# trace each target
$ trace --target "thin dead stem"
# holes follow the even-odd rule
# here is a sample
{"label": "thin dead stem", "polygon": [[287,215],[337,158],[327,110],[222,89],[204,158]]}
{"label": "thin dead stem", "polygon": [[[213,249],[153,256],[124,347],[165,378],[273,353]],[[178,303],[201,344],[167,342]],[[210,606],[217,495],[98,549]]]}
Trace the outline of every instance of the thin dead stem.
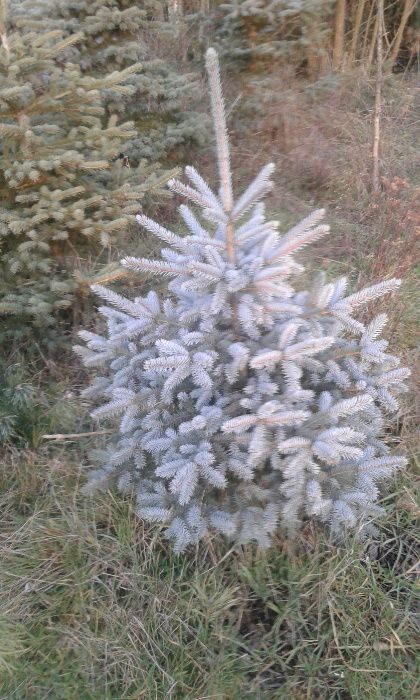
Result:
{"label": "thin dead stem", "polygon": [[377,60],[375,90],[374,121],[373,148],[372,159],[373,157],[373,171],[372,178],[373,192],[376,196],[380,190],[380,175],[379,158],[382,97],[383,61],[383,45],[384,23],[384,13],[383,0],[377,0],[378,24],[376,43],[376,56]]}
{"label": "thin dead stem", "polygon": [[46,440],[63,441],[72,440],[76,440],[83,437],[88,437],[92,436],[110,434],[114,432],[113,430],[109,429],[102,430],[94,431],[78,433],[62,434],[46,434],[42,435],[42,439]]}

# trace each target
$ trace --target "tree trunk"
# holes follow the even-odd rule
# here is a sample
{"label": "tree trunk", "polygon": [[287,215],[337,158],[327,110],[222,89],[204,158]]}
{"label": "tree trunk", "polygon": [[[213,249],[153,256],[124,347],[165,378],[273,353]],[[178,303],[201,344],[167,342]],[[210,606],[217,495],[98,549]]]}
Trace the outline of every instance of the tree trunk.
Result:
{"label": "tree trunk", "polygon": [[407,23],[410,16],[414,9],[416,4],[415,0],[405,0],[404,5],[402,16],[395,36],[393,42],[392,46],[391,53],[392,64],[394,64],[397,58],[401,45],[402,40]]}
{"label": "tree trunk", "polygon": [[375,51],[376,46],[377,48],[377,42],[379,22],[379,17],[380,16],[376,15],[371,39],[371,43],[365,65],[366,72],[368,73],[370,72],[370,68],[372,64],[373,58]]}
{"label": "tree trunk", "polygon": [[333,70],[339,70],[343,63],[344,45],[345,22],[346,16],[346,0],[338,0],[336,10],[334,24],[334,35],[333,58]]}
{"label": "tree trunk", "polygon": [[350,49],[349,54],[349,62],[350,66],[353,65],[356,59],[357,49],[360,31],[363,15],[366,3],[366,0],[358,0],[355,16]]}
{"label": "tree trunk", "polygon": [[[370,29],[372,21],[373,9],[373,4],[371,4],[369,10],[368,16],[365,25],[363,43],[363,45],[361,53],[361,57],[362,61],[366,61],[367,54],[367,50],[369,38]],[[374,24],[376,20],[375,17]]]}
{"label": "tree trunk", "polygon": [[384,15],[383,0],[377,0],[377,9],[378,15],[376,45],[376,58],[377,62],[376,71],[375,94],[374,115],[373,150],[373,167],[372,180],[373,192],[375,195],[379,194],[380,188],[380,182],[379,177],[380,173],[379,164],[380,133],[381,119],[382,75],[383,51]]}
{"label": "tree trunk", "polygon": [[170,19],[175,19],[183,15],[183,0],[169,0],[168,5],[168,15]]}

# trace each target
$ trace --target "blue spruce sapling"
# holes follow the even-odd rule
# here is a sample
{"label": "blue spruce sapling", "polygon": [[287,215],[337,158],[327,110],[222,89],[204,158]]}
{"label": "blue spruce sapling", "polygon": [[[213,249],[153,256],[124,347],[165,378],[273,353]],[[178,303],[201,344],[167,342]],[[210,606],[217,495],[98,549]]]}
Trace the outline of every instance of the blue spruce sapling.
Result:
{"label": "blue spruce sapling", "polygon": [[320,276],[308,291],[295,291],[290,280],[304,269],[292,258],[296,251],[328,234],[329,228],[320,222],[325,212],[317,210],[280,237],[276,221],[265,221],[262,198],[270,189],[273,164],[266,165],[237,200],[233,194],[228,141],[217,54],[209,48],[206,58],[216,138],[220,188],[215,194],[192,166],[185,169],[190,185],[172,179],[169,187],[192,203],[193,209],[181,204],[180,213],[190,233],[181,237],[143,215],[137,217],[141,225],[164,242],[159,261],[128,257],[121,262],[131,270],[169,278],[167,298],[161,300],[154,291],[132,300],[99,285],[92,288],[108,305],[100,308],[109,328],[106,337],[85,331],[79,333],[88,346],[76,346],[87,367],[98,367],[101,374],[84,393],[101,403],[92,414],[99,419],[120,419],[118,436],[102,455],[102,466],[91,474],[89,489],[115,479],[120,489],[135,493],[139,517],[167,525],[166,533],[178,553],[213,529],[241,543],[253,540],[266,547],[274,530],[283,524],[292,535],[304,518],[313,517],[329,524],[335,534],[355,527],[362,531],[381,510],[376,504],[380,483],[404,465],[403,457],[392,456],[380,437],[384,430],[384,413],[397,411],[396,395],[408,373],[387,350],[387,341],[378,338],[387,318],[383,313],[366,326],[352,316],[357,308],[399,287],[400,280],[391,279],[346,296],[346,278],[327,282]]}

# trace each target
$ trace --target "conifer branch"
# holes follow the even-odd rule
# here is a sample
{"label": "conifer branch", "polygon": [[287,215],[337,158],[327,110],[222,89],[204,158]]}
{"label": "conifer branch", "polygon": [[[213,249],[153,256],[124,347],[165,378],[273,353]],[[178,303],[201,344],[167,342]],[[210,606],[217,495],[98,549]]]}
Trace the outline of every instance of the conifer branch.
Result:
{"label": "conifer branch", "polygon": [[[224,211],[228,218],[226,225],[226,243],[228,259],[233,266],[236,262],[236,254],[235,241],[232,216],[233,216],[233,196],[229,144],[221,82],[218,57],[216,51],[212,48],[208,48],[206,55],[206,64],[209,82],[210,94],[215,133],[217,145],[217,154],[219,170],[221,197]],[[235,308],[232,309],[236,318],[237,313]]]}
{"label": "conifer branch", "polygon": [[206,64],[209,82],[211,103],[217,146],[217,154],[220,180],[221,196],[224,210],[228,215],[232,211],[233,205],[233,197],[228,134],[227,130],[223,95],[221,85],[219,63],[216,51],[212,48],[208,48],[206,55]]}

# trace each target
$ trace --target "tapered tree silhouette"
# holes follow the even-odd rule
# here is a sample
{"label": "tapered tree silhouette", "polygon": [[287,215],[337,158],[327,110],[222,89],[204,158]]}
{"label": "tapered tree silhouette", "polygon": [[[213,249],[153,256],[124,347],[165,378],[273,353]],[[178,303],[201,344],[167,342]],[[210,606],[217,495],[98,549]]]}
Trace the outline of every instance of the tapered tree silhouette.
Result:
{"label": "tapered tree silhouette", "polygon": [[103,402],[92,414],[99,419],[122,415],[117,438],[101,456],[102,466],[92,473],[88,489],[116,478],[120,489],[135,491],[139,516],[168,526],[166,532],[179,553],[212,528],[242,543],[253,540],[266,547],[274,530],[281,524],[293,535],[302,520],[312,515],[329,524],[335,534],[356,526],[363,530],[377,513],[378,483],[404,465],[404,458],[392,456],[379,437],[384,430],[383,413],[397,411],[396,395],[408,373],[387,350],[387,341],[377,339],[387,319],[383,313],[366,326],[352,316],[356,308],[397,288],[401,281],[392,279],[347,296],[345,277],[327,283],[319,275],[309,290],[296,292],[290,280],[304,269],[291,256],[306,245],[326,235],[330,229],[320,222],[325,212],[317,210],[281,237],[275,221],[266,221],[260,200],[272,187],[273,164],[266,165],[240,197],[234,199],[225,114],[216,52],[209,48],[206,59],[216,140],[220,187],[216,195],[192,166],[185,169],[190,185],[172,179],[170,188],[201,209],[200,217],[184,204],[179,210],[190,233],[181,237],[142,215],[137,217],[140,224],[167,244],[158,260],[127,258],[121,262],[131,270],[168,277],[168,297],[161,301],[155,292],[131,300],[99,285],[92,289],[109,304],[99,309],[109,324],[106,338],[84,330],[80,334],[88,346],[76,347],[87,366],[100,368],[102,373],[85,393]]}

